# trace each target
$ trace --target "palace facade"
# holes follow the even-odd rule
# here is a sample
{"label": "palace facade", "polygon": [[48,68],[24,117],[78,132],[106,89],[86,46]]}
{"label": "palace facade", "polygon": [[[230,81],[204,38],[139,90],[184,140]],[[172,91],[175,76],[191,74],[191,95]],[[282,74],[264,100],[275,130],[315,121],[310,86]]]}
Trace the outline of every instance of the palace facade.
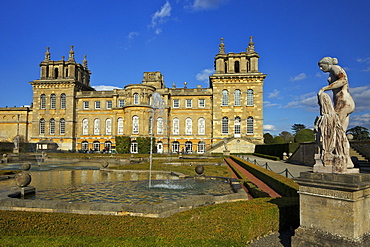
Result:
{"label": "palace facade", "polygon": [[60,150],[110,150],[115,149],[115,136],[129,136],[131,141],[131,152],[136,153],[138,149],[136,141],[138,137],[155,137],[157,153],[177,152],[198,153],[214,152],[221,153],[226,149],[233,153],[249,153],[254,151],[255,144],[263,144],[263,85],[266,74],[259,72],[258,63],[259,55],[254,49],[254,44],[251,37],[247,50],[239,53],[226,53],[222,38],[219,47],[219,53],[214,57],[215,73],[209,77],[209,88],[187,88],[186,82],[182,88],[166,88],[161,72],[144,72],[142,83],[126,85],[123,89],[115,89],[111,91],[96,91],[90,84],[90,73],[85,56],[81,64],[76,62],[72,45],[67,60],[63,58],[58,61],[51,60],[49,48],[47,48],[44,61],[40,62],[40,78],[31,82],[33,93],[33,100],[31,107],[8,107],[0,108],[0,142],[13,141],[17,136],[21,142],[35,143],[39,149],[49,149],[51,143]]}

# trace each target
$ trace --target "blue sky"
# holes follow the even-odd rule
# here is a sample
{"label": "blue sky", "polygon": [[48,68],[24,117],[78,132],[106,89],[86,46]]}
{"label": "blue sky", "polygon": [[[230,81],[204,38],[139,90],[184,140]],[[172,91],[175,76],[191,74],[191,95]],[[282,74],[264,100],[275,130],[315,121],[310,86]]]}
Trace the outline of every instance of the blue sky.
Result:
{"label": "blue sky", "polygon": [[248,45],[250,35],[254,37],[255,49],[261,56],[259,67],[260,71],[268,75],[264,85],[264,117],[265,131],[275,135],[283,131],[291,131],[292,124],[301,123],[312,128],[315,117],[319,114],[316,95],[319,89],[327,84],[327,75],[319,70],[317,63],[322,57],[328,56],[337,57],[341,66],[345,68],[349,77],[350,90],[358,107],[351,116],[350,127],[358,125],[370,128],[370,19],[369,14],[370,0],[338,0],[334,1],[300,0],[261,0],[257,1],[245,0],[166,0],[107,1],[87,0],[42,1],[0,0],[0,84],[1,88],[0,107],[29,105],[32,101],[32,88],[28,82],[39,78],[39,63],[44,59],[45,47],[50,46],[51,60],[60,60],[62,56],[68,57],[69,46],[73,44],[76,61],[82,62],[83,55],[87,55],[88,65],[92,73],[91,84],[99,89],[114,87],[122,88],[129,83],[141,83],[144,71],[161,71],[164,76],[166,86],[170,88],[174,84],[181,88],[186,80],[190,89],[197,86],[208,87],[208,76],[213,70],[214,57],[218,52],[219,38],[224,37],[226,52],[243,52]]}

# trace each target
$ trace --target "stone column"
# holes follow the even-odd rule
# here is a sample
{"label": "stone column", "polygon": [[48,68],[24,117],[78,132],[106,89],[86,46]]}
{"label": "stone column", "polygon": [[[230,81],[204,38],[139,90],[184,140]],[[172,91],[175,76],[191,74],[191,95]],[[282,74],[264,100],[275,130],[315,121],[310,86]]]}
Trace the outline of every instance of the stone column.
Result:
{"label": "stone column", "polygon": [[295,231],[295,235],[292,239],[292,246],[370,246],[370,174],[336,174],[322,173],[302,172],[300,177],[294,180],[299,184],[300,208],[300,227]]}

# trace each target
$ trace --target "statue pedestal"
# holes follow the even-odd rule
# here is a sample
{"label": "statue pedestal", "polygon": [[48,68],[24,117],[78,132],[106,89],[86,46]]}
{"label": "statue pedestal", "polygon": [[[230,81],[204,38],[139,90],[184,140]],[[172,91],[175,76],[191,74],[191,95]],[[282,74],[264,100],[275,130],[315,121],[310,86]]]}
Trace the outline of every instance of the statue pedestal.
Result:
{"label": "statue pedestal", "polygon": [[224,156],[230,156],[230,151],[228,150],[224,150],[223,153]]}
{"label": "statue pedestal", "polygon": [[292,239],[292,246],[370,246],[370,215],[369,211],[370,205],[370,174],[340,174],[322,173],[302,172],[300,177],[294,180],[299,184],[300,208],[300,227],[295,231],[295,235]]}
{"label": "statue pedestal", "polygon": [[[332,167],[334,166],[330,164],[328,166],[328,164],[324,166],[324,165],[320,157],[320,154],[315,154],[314,159],[315,159],[315,163],[313,167],[313,172],[324,173],[337,173],[336,168]],[[346,174],[359,173],[359,168],[344,168],[342,174]]]}
{"label": "statue pedestal", "polygon": [[19,154],[19,149],[17,148],[13,148],[13,154]]}

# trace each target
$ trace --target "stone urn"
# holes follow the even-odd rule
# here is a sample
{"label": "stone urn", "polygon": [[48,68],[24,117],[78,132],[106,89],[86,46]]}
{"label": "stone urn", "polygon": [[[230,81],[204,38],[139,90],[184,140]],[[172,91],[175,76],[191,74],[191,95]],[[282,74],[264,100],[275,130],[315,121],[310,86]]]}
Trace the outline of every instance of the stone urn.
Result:
{"label": "stone urn", "polygon": [[202,165],[198,165],[195,167],[195,171],[198,175],[202,175],[204,171],[204,166]]}

